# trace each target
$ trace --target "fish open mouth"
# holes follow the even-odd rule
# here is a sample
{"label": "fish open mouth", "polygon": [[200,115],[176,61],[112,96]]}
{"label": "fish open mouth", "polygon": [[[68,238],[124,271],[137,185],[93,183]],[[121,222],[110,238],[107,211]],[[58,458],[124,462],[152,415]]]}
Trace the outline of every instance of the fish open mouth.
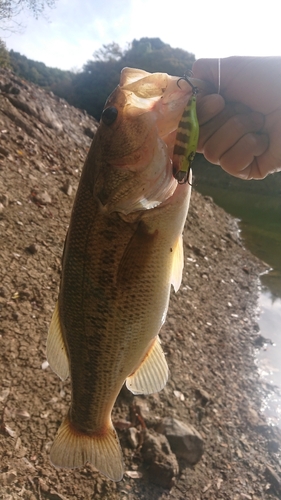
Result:
{"label": "fish open mouth", "polygon": [[[121,73],[120,84],[107,101],[106,106],[119,106],[120,112],[120,120],[116,129],[116,133],[111,135],[105,146],[110,164],[115,172],[113,176],[120,174],[120,183],[112,190],[108,185],[109,175],[104,178],[103,195],[103,205],[108,212],[116,211],[126,215],[133,212],[152,209],[162,204],[173,195],[178,185],[178,180],[174,179],[173,166],[173,154],[177,131],[183,111],[192,93],[193,86],[187,80],[178,86],[179,78],[163,73],[151,73],[132,68],[124,68]],[[126,171],[128,176],[125,182]],[[199,82],[189,79],[195,83]]]}

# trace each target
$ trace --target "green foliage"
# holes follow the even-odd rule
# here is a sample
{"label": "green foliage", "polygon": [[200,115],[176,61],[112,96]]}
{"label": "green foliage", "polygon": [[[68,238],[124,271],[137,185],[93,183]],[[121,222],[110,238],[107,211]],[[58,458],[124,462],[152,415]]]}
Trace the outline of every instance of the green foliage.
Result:
{"label": "green foliage", "polygon": [[178,76],[182,76],[190,70],[195,59],[194,55],[178,48],[174,49],[170,45],[163,42],[158,38],[141,38],[139,41],[133,40],[131,47],[124,55],[123,59],[125,64],[124,65],[135,67],[151,72],[166,72],[172,75]]}
{"label": "green foliage", "polygon": [[120,58],[123,54],[122,50],[118,44],[114,42],[111,43],[107,45],[104,44],[100,49],[94,52],[94,59],[98,61],[102,61],[104,62]]}
{"label": "green foliage", "polygon": [[[158,38],[143,38],[138,41],[134,40],[127,50],[122,51],[118,44],[112,43],[108,45],[103,45],[102,49],[94,53],[94,59],[87,62],[83,67],[83,71],[76,75],[73,80],[73,96],[70,103],[79,108],[86,109],[88,113],[99,119],[106,99],[118,84],[121,70],[126,66],[138,68],[151,72],[166,72],[172,75],[179,76],[183,75],[190,70],[195,59],[194,55],[187,52],[181,49],[174,49],[169,45],[164,43]],[[55,85],[52,90],[57,93]]]}
{"label": "green foliage", "polygon": [[0,37],[0,67],[2,67],[6,68],[10,67],[10,60],[9,53],[3,40],[2,41]]}
{"label": "green foliage", "polygon": [[151,72],[165,72],[177,76],[182,76],[190,70],[195,59],[194,55],[178,48],[174,49],[157,38],[143,38],[134,41],[123,51],[116,42],[105,45],[93,54],[93,59],[88,61],[81,72],[75,73],[47,67],[44,63],[33,61],[12,50],[10,52],[11,67],[17,75],[45,88],[64,98],[71,104],[86,111],[99,120],[106,99],[118,84],[121,70],[126,66],[138,68]]}
{"label": "green foliage", "polygon": [[53,68],[47,67],[44,63],[31,60],[17,52],[11,50],[9,54],[10,56],[10,65],[15,74],[49,90],[54,86],[57,86],[59,92],[64,86],[66,91],[75,74],[69,71],[64,71],[57,68]]}
{"label": "green foliage", "polygon": [[55,0],[0,0],[0,18],[1,24],[9,30],[9,26],[5,26],[4,22],[11,20],[19,14],[24,8],[28,8],[33,14],[37,19],[41,13],[42,14],[46,6],[52,8],[55,4]]}

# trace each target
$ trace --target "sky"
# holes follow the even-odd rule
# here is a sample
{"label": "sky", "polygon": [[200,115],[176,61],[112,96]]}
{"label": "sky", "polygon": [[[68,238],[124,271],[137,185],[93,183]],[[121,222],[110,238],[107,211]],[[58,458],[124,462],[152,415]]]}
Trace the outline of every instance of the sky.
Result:
{"label": "sky", "polygon": [[225,0],[179,0],[175,1],[151,0],[56,0],[54,9],[46,8],[45,13],[36,20],[28,10],[24,10],[14,21],[12,31],[0,29],[0,36],[5,42],[8,49],[12,49],[32,59],[43,62],[48,66],[69,69],[79,70],[103,44],[108,44],[114,41],[124,48],[134,39],[145,37],[158,37],[164,42],[192,53],[198,58],[205,57],[227,57],[233,55],[273,56],[281,54],[281,40],[279,3],[275,0],[267,0],[266,3],[255,0],[236,0],[231,3]]}

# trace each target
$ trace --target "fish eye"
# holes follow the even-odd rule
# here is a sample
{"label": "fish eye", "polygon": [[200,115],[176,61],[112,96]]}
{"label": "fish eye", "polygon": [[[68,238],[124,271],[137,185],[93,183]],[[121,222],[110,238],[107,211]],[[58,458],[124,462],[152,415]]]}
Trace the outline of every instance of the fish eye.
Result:
{"label": "fish eye", "polygon": [[104,110],[102,113],[101,118],[104,124],[106,125],[110,125],[115,122],[116,119],[118,114],[118,110],[114,107],[109,107],[105,109]]}

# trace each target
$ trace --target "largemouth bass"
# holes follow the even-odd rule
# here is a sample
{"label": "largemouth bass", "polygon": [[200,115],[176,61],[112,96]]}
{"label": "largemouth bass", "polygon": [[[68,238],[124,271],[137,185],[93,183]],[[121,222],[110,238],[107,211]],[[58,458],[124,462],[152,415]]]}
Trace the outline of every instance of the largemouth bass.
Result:
{"label": "largemouth bass", "polygon": [[171,160],[179,121],[191,93],[190,85],[177,85],[178,78],[160,73],[151,74],[141,70],[126,68],[121,73],[120,84],[107,100],[98,128],[83,169],[72,213],[64,250],[60,291],[50,327],[47,342],[47,358],[52,369],[64,380],[71,375],[71,404],[68,414],[61,425],[50,452],[51,461],[55,466],[73,468],[90,462],[103,474],[115,481],[121,480],[123,475],[122,452],[111,419],[112,408],[124,381],[133,394],[150,394],[161,390],[167,382],[168,368],[158,335],[166,317],[171,285],[177,290],[181,283],[183,264],[182,233],[188,210],[191,188],[189,184],[179,184],[173,176]]}

